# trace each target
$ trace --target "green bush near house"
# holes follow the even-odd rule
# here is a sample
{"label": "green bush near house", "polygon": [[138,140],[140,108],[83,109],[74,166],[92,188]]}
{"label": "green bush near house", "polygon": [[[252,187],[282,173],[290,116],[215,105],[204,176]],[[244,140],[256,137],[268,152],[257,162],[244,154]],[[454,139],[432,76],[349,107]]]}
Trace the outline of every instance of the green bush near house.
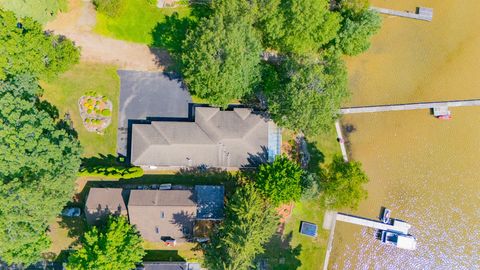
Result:
{"label": "green bush near house", "polygon": [[93,166],[85,167],[80,169],[79,176],[94,177],[100,177],[110,179],[120,179],[118,178],[127,179],[138,178],[143,176],[144,172],[142,168],[138,167],[108,166],[97,165]]}

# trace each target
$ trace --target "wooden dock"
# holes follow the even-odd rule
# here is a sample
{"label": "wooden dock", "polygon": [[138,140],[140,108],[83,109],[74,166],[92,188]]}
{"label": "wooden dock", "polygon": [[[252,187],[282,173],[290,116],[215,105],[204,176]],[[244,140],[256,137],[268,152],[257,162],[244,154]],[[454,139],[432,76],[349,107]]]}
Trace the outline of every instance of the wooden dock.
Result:
{"label": "wooden dock", "polygon": [[337,120],[335,123],[336,130],[337,134],[337,139],[340,145],[341,150],[344,162],[348,162],[348,157],[345,144],[345,141],[343,137],[342,130],[341,126],[339,121]]}
{"label": "wooden dock", "polygon": [[340,114],[345,114],[368,113],[378,112],[397,111],[410,110],[427,109],[442,108],[442,109],[450,107],[476,106],[480,106],[480,99],[473,99],[471,100],[457,100],[453,101],[433,102],[410,103],[408,104],[383,105],[369,106],[349,107],[340,109]]}
{"label": "wooden dock", "polygon": [[370,7],[370,10],[373,10],[386,15],[396,16],[414,19],[426,21],[432,21],[433,17],[433,9],[429,8],[419,7],[416,10],[416,12],[400,11],[383,8],[375,7]]}
{"label": "wooden dock", "polygon": [[328,270],[329,260],[331,252],[333,248],[334,233],[336,224],[336,221],[340,221],[349,223],[368,227],[380,230],[396,231],[404,234],[408,234],[411,225],[406,222],[397,219],[393,219],[393,225],[387,224],[380,221],[348,214],[331,211],[326,211],[323,224],[323,229],[330,231],[324,262],[323,270]]}

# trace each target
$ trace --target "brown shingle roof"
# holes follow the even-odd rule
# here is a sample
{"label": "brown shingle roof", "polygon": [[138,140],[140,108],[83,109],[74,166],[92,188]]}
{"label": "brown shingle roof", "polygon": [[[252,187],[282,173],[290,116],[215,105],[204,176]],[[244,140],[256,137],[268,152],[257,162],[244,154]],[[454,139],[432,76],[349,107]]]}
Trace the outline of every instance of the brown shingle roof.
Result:
{"label": "brown shingle roof", "polygon": [[116,214],[127,215],[127,209],[125,205],[124,199],[122,195],[123,190],[120,188],[91,188],[88,195],[85,206],[85,211],[87,222],[90,224],[94,224],[103,219],[110,214]]}

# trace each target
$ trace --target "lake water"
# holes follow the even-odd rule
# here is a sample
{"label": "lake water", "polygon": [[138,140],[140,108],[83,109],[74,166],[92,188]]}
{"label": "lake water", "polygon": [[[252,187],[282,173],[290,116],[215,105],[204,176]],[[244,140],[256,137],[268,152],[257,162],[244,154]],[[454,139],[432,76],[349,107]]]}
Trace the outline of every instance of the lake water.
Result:
{"label": "lake water", "polygon": [[[378,216],[381,205],[392,209],[392,216],[405,220],[412,224],[411,233],[417,237],[417,250],[409,251],[383,245],[373,238],[374,230],[337,222],[334,246],[329,269],[480,269],[480,107],[460,108],[451,108],[454,120],[444,121],[433,118],[427,110],[350,115],[343,118],[341,122],[354,125],[356,130],[349,135],[352,157],[362,162],[371,182],[367,186],[369,196],[353,214],[374,218]],[[480,0],[371,0],[373,6],[413,11],[416,6],[432,7],[434,11],[433,22],[425,22],[396,17],[384,17],[383,27],[373,40],[371,49],[363,55],[347,60],[350,74],[350,88],[353,94],[349,105],[365,105],[480,98]]]}

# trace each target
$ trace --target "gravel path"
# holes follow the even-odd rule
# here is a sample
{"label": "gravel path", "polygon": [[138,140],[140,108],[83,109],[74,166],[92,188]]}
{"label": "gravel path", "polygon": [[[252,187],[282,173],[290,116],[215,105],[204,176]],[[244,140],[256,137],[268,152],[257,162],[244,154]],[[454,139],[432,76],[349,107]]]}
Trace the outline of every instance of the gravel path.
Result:
{"label": "gravel path", "polygon": [[63,35],[74,41],[77,46],[81,47],[81,59],[90,62],[97,62],[117,65],[121,69],[144,71],[161,71],[173,62],[166,51],[154,48],[150,48],[146,45],[118,40],[106,37],[93,33],[92,30],[96,22],[95,10],[91,1],[87,0],[71,0],[69,3],[69,11],[58,16],[54,21],[48,23],[45,27],[46,30],[51,30],[58,34]]}

